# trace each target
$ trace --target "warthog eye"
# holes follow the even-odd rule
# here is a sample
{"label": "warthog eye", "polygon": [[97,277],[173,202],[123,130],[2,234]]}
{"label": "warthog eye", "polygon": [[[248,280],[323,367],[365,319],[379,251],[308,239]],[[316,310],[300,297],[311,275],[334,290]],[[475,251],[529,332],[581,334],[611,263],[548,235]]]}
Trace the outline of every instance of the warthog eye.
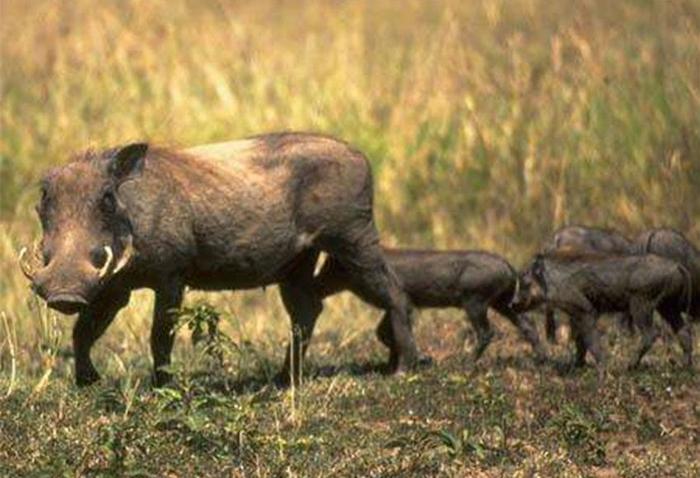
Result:
{"label": "warthog eye", "polygon": [[106,191],[101,199],[100,208],[104,213],[108,214],[112,214],[116,212],[117,205],[115,197],[113,191]]}
{"label": "warthog eye", "polygon": [[48,214],[49,202],[48,193],[45,187],[41,187],[41,198],[38,204],[36,205],[35,210],[44,228],[47,228],[48,224]]}
{"label": "warthog eye", "polygon": [[535,259],[532,269],[532,272],[535,279],[539,281],[542,281],[544,277],[544,266],[542,262],[543,259],[539,256]]}
{"label": "warthog eye", "polygon": [[45,246],[41,246],[41,257],[43,261],[43,265],[46,266],[51,262],[52,256],[51,250]]}
{"label": "warthog eye", "polygon": [[107,259],[107,255],[105,249],[102,247],[96,247],[91,250],[90,255],[90,259],[94,267],[101,268],[105,263]]}

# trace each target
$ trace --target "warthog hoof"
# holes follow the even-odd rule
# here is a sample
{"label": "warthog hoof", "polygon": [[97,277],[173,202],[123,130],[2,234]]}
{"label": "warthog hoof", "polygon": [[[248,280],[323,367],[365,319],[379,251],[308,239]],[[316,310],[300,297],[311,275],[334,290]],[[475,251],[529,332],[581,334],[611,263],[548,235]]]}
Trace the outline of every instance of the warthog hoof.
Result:
{"label": "warthog hoof", "polygon": [[425,354],[421,354],[418,359],[417,363],[417,367],[420,368],[425,368],[433,366],[435,362],[432,356]]}
{"label": "warthog hoof", "polygon": [[101,376],[93,369],[76,374],[76,385],[81,388],[89,386],[99,381]]}
{"label": "warthog hoof", "polygon": [[602,385],[606,382],[608,375],[608,373],[606,367],[602,366],[597,366],[597,384],[598,386]]}
{"label": "warthog hoof", "polygon": [[535,353],[534,363],[537,365],[542,365],[546,363],[548,361],[548,357],[547,353],[542,350],[537,350]]}
{"label": "warthog hoof", "polygon": [[490,343],[490,339],[489,341],[478,342],[473,353],[473,358],[474,362],[476,362],[480,359]]}
{"label": "warthog hoof", "polygon": [[157,388],[163,387],[173,382],[173,378],[171,374],[162,370],[156,370],[153,375],[152,380],[153,386]]}
{"label": "warthog hoof", "polygon": [[586,366],[586,362],[584,358],[584,360],[577,359],[579,358],[574,358],[573,360],[569,361],[566,367],[569,373],[572,373],[579,369],[583,368]]}
{"label": "warthog hoof", "polygon": [[291,387],[293,383],[295,387],[299,387],[301,384],[301,376],[293,380],[289,370],[284,369],[279,372],[272,378],[272,382],[275,387],[279,389],[286,389]]}
{"label": "warthog hoof", "polygon": [[692,358],[686,358],[684,357],[680,362],[677,358],[672,357],[668,359],[671,366],[677,367],[676,366],[687,370],[691,370],[692,371],[694,367],[694,364]]}
{"label": "warthog hoof", "polygon": [[291,378],[288,372],[280,371],[272,377],[272,383],[274,387],[280,389],[284,389],[288,388],[291,384]]}
{"label": "warthog hoof", "polygon": [[430,356],[426,354],[419,354],[414,358],[409,360],[405,359],[399,359],[395,358],[395,354],[391,354],[390,360],[388,366],[389,373],[393,375],[399,375],[405,373],[432,366],[434,363],[434,359]]}
{"label": "warthog hoof", "polygon": [[641,359],[634,359],[627,367],[628,372],[633,372],[639,370],[641,367]]}

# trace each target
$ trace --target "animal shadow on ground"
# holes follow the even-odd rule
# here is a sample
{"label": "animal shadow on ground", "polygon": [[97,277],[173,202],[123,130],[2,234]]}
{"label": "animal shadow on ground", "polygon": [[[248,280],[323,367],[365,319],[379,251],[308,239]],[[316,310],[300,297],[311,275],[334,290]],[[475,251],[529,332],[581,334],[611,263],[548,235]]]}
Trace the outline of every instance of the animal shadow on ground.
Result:
{"label": "animal shadow on ground", "polygon": [[522,371],[529,370],[547,369],[553,365],[554,358],[549,357],[539,361],[535,361],[534,357],[528,354],[524,355],[507,355],[503,356],[499,355],[488,361],[481,360],[475,363],[471,362],[473,367],[476,369],[484,368],[482,369],[504,369],[508,368]]}
{"label": "animal shadow on ground", "polygon": [[[266,370],[255,370],[247,373],[243,376],[235,377],[226,377],[219,374],[212,375],[209,371],[196,372],[192,375],[191,379],[204,389],[214,392],[221,392],[241,394],[246,393],[255,393],[267,391],[283,390],[289,387],[278,376],[270,375]],[[385,362],[377,360],[359,362],[353,361],[338,365],[310,366],[309,370],[303,373],[303,382],[309,382],[321,378],[329,378],[344,374],[354,377],[362,377],[375,375],[380,376],[385,376],[389,374],[389,368]]]}

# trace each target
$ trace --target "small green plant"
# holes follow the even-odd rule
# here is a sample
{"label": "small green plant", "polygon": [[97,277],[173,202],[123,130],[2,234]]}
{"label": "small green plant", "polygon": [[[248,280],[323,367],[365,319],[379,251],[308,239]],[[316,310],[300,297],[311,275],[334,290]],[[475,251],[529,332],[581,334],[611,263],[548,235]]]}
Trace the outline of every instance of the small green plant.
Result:
{"label": "small green plant", "polygon": [[175,333],[179,330],[186,328],[191,332],[191,343],[195,348],[200,347],[205,355],[214,359],[216,365],[222,366],[225,354],[230,354],[239,350],[238,346],[226,335],[220,331],[219,324],[221,320],[221,314],[216,308],[205,302],[201,302],[189,307],[183,307],[176,312],[178,319],[178,323],[175,329]]}
{"label": "small green plant", "polygon": [[594,414],[577,403],[566,402],[562,405],[552,419],[549,425],[554,431],[556,435],[560,437],[571,454],[587,463],[598,465],[605,463],[606,456],[605,449],[605,444],[600,435],[605,418]]}
{"label": "small green plant", "polygon": [[468,429],[463,429],[461,433],[457,436],[447,430],[442,430],[433,433],[448,451],[448,453],[454,458],[467,455],[473,455],[478,460],[484,460],[487,455],[487,448],[480,440],[473,437]]}

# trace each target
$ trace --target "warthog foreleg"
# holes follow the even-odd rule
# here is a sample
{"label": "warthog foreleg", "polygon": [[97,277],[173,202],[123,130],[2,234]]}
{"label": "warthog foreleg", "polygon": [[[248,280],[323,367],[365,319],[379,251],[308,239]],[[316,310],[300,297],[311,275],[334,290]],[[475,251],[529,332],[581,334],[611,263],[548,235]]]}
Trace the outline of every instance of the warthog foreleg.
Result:
{"label": "warthog foreleg", "polygon": [[284,366],[278,377],[280,383],[286,385],[292,382],[296,385],[300,385],[302,374],[303,360],[309,345],[317,319],[323,308],[322,302],[313,285],[313,273],[319,252],[315,251],[308,255],[298,267],[280,285],[280,291],[283,303],[290,317],[292,331],[291,342],[288,347]]}
{"label": "warthog foreleg", "polygon": [[86,386],[98,381],[100,377],[90,358],[90,351],[93,345],[105,331],[120,309],[128,303],[130,295],[127,291],[126,293],[107,293],[100,296],[84,311],[80,313],[73,330],[73,347],[75,355],[75,378],[77,386]]}
{"label": "warthog foreleg", "polygon": [[572,368],[579,368],[585,366],[585,360],[587,352],[582,332],[577,322],[577,318],[572,317],[570,320],[571,333],[572,333],[575,345],[575,352],[571,364]]}
{"label": "warthog foreleg", "polygon": [[525,314],[518,314],[508,307],[496,307],[497,311],[511,322],[519,331],[521,335],[531,346],[538,362],[542,362],[547,359],[547,354],[540,340],[540,338],[535,325],[531,318]]}
{"label": "warthog foreleg", "polygon": [[557,343],[557,323],[554,310],[550,306],[545,305],[545,311],[544,309],[545,317],[545,330],[547,339],[550,343],[555,344]]}
{"label": "warthog foreleg", "polygon": [[171,356],[174,340],[174,329],[177,319],[176,310],[180,308],[183,299],[184,287],[181,281],[176,278],[169,281],[164,282],[162,286],[155,290],[155,303],[150,342],[154,365],[153,382],[156,387],[162,386],[171,381],[172,376],[165,368],[171,364]]}
{"label": "warthog foreleg", "polygon": [[630,336],[630,337],[634,335],[636,331],[634,320],[630,313],[619,313],[621,314],[616,314],[618,326]]}
{"label": "warthog foreleg", "polygon": [[386,311],[385,318],[380,325],[380,340],[390,347],[389,367],[393,373],[401,373],[425,362],[429,362],[429,359],[420,357],[412,334],[411,305],[406,294],[402,289],[398,278],[386,262],[379,244],[376,230],[373,225],[364,231],[364,236],[356,242],[349,244],[335,243],[328,252],[336,257],[351,277],[354,292],[368,302]]}

